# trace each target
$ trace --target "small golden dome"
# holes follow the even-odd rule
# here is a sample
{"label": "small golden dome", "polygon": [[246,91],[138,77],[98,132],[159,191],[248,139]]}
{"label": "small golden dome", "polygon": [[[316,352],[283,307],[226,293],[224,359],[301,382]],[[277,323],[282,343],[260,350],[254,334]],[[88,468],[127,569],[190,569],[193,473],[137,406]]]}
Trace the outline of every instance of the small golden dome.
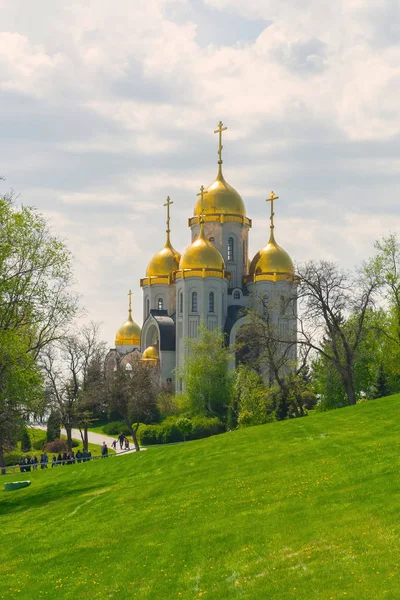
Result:
{"label": "small golden dome", "polygon": [[288,253],[277,244],[274,237],[273,230],[271,230],[270,238],[266,246],[259,251],[254,257],[250,265],[249,272],[250,277],[255,277],[258,275],[265,274],[288,275],[293,276],[295,275],[295,271],[293,263]]}
{"label": "small golden dome", "polygon": [[154,277],[169,276],[179,268],[179,263],[181,256],[172,246],[168,237],[164,248],[152,257],[147,267],[146,273],[146,277]]}
{"label": "small golden dome", "polygon": [[204,231],[204,225],[201,219],[199,237],[184,251],[179,264],[179,271],[189,270],[210,269],[216,271],[223,271],[225,268],[224,260],[221,254],[214,244],[205,238]]}
{"label": "small golden dome", "polygon": [[195,216],[199,216],[203,213],[205,215],[221,214],[226,215],[236,215],[242,217],[246,217],[246,211],[244,203],[238,192],[231,186],[227,183],[223,176],[221,164],[219,164],[218,173],[216,180],[206,190],[203,201],[199,198],[195,207]]}
{"label": "small golden dome", "polygon": [[140,342],[141,330],[140,326],[134,322],[131,315],[131,311],[129,311],[128,319],[120,328],[117,332],[115,340],[115,346],[126,345],[131,345],[140,346]]}
{"label": "small golden dome", "polygon": [[144,350],[142,357],[142,360],[147,360],[158,361],[159,359],[159,355],[158,348],[155,346],[150,346]]}

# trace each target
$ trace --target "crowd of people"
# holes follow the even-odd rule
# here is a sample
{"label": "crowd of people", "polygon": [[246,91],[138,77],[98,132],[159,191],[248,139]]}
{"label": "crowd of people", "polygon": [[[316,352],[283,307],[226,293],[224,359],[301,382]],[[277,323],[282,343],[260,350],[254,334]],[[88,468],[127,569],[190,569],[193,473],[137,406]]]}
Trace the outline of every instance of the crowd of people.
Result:
{"label": "crowd of people", "polygon": [[[79,463],[89,461],[92,456],[90,450],[78,450],[75,455],[73,450],[68,452],[53,454],[51,462],[52,468],[69,464]],[[35,453],[32,459],[28,454],[19,464],[20,472],[29,472],[32,470],[36,470],[40,467],[42,469],[48,469],[49,459],[47,453],[45,452],[40,455],[40,461]]]}

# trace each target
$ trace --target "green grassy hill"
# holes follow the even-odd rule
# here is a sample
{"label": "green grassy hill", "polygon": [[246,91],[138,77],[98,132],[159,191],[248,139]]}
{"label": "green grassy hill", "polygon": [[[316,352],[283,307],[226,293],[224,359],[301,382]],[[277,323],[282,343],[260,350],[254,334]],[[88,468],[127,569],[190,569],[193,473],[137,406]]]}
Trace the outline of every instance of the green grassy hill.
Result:
{"label": "green grassy hill", "polygon": [[302,419],[251,428],[185,444],[150,449],[145,452],[41,472],[0,477],[0,483],[30,477],[32,486],[14,493],[0,492],[1,555],[0,566],[0,598],[109,598],[126,597],[144,599],[238,598],[243,599],[400,599],[400,475],[400,395]]}

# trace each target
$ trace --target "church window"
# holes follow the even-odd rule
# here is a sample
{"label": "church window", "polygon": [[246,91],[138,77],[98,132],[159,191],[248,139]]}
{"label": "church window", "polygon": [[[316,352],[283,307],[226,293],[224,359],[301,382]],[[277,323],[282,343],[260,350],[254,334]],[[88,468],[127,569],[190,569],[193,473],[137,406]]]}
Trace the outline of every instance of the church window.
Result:
{"label": "church window", "polygon": [[280,314],[281,316],[285,315],[286,309],[286,304],[284,296],[281,296],[280,299]]}
{"label": "church window", "polygon": [[192,307],[191,305],[192,312],[197,312],[198,308],[198,303],[197,292],[192,292]]}
{"label": "church window", "polygon": [[182,314],[183,312],[183,294],[184,293],[180,292],[179,297],[179,313]]}
{"label": "church window", "polygon": [[158,310],[163,310],[163,298],[159,298],[158,301]]}
{"label": "church window", "polygon": [[210,292],[209,295],[209,312],[212,313],[215,311],[215,301],[214,292]]}
{"label": "church window", "polygon": [[239,300],[240,298],[240,292],[237,290],[236,290],[233,295],[233,297],[235,300]]}
{"label": "church window", "polygon": [[150,308],[150,303],[148,297],[146,300],[146,316],[149,316]]}
{"label": "church window", "polygon": [[227,260],[229,261],[233,261],[234,259],[234,241],[232,237],[231,236],[228,240],[228,245]]}
{"label": "church window", "polygon": [[215,238],[213,237],[211,237],[210,236],[209,241],[214,244],[215,242]]}

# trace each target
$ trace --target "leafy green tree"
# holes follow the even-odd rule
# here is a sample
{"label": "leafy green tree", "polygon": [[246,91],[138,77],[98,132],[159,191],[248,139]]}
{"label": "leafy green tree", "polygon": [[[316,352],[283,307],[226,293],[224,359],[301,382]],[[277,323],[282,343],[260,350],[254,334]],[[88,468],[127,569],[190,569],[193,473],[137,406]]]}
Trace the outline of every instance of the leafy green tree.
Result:
{"label": "leafy green tree", "polygon": [[47,423],[47,427],[46,438],[47,442],[51,442],[57,439],[61,439],[61,432],[60,419],[59,415],[55,410],[51,410]]}
{"label": "leafy green tree", "polygon": [[23,427],[22,431],[21,444],[21,451],[24,452],[28,452],[31,450],[32,446],[31,440],[29,434],[29,433],[26,427]]}
{"label": "leafy green tree", "polygon": [[235,371],[234,390],[234,395],[236,407],[238,415],[237,421],[239,426],[246,426],[262,424],[275,420],[275,407],[272,399],[259,373],[258,373],[248,365],[240,364]]}
{"label": "leafy green tree", "polygon": [[382,363],[380,363],[379,368],[376,384],[375,395],[376,398],[379,398],[387,396],[390,394],[390,390],[388,382],[388,378]]}
{"label": "leafy green tree", "polygon": [[187,396],[191,415],[200,415],[210,417],[216,416],[225,422],[228,408],[232,397],[233,385],[233,374],[228,370],[231,357],[230,350],[226,347],[223,333],[218,329],[210,332],[203,323],[199,329],[198,339],[186,339],[186,354],[183,366],[177,371],[177,376],[183,380],[185,392]]}
{"label": "leafy green tree", "polygon": [[191,420],[186,417],[181,417],[176,420],[176,426],[181,433],[182,433],[184,441],[186,441],[186,439],[187,435],[191,433],[193,429],[193,424]]}
{"label": "leafy green tree", "polygon": [[69,292],[72,275],[70,254],[63,243],[52,235],[45,219],[32,208],[17,206],[13,196],[0,196],[0,468],[4,463],[4,448],[10,444],[23,419],[23,414],[41,411],[43,401],[41,372],[37,360],[39,354],[49,343],[59,338],[77,310],[77,299]]}

